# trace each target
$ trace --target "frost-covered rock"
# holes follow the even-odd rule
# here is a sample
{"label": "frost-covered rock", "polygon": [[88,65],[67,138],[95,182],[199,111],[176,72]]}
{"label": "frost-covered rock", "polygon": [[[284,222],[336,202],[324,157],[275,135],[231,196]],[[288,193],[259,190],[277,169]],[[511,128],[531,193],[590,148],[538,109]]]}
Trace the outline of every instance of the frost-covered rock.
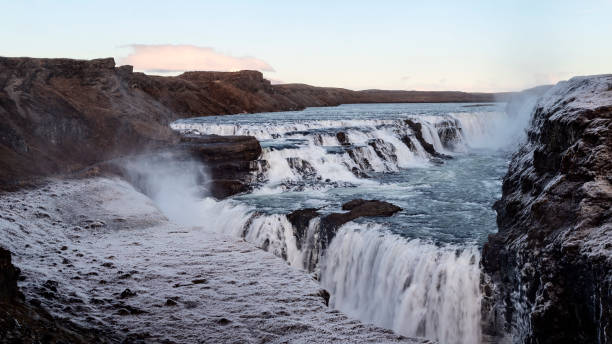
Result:
{"label": "frost-covered rock", "polygon": [[[44,189],[36,189],[0,194],[0,226],[2,233],[0,244],[14,252],[13,264],[21,268],[25,278],[19,285],[27,301],[36,300],[39,306],[58,318],[67,318],[79,325],[104,331],[116,342],[235,343],[398,343],[430,342],[425,340],[410,339],[372,325],[364,324],[326,306],[326,296],[310,275],[289,266],[282,260],[234,236],[215,232],[219,217],[231,221],[224,213],[207,213],[206,221],[198,221],[202,226],[182,226],[172,222],[158,209],[159,205],[124,181],[96,178],[53,182]],[[87,218],[106,223],[104,227],[74,229]],[[36,217],[38,207],[48,209],[49,217]],[[0,255],[0,276],[8,260]],[[92,342],[96,340],[64,340],[71,343]],[[61,264],[66,258],[71,264]],[[0,325],[0,343],[3,338]],[[226,206],[216,201],[216,206]]]}
{"label": "frost-covered rock", "polygon": [[503,184],[503,197],[495,205],[498,215],[499,233],[491,236],[484,247],[482,261],[486,274],[484,312],[489,321],[485,330],[492,334],[510,332],[514,342],[539,343],[612,343],[612,74],[575,78],[558,84],[546,92],[539,100],[533,112],[527,141],[513,157]]}

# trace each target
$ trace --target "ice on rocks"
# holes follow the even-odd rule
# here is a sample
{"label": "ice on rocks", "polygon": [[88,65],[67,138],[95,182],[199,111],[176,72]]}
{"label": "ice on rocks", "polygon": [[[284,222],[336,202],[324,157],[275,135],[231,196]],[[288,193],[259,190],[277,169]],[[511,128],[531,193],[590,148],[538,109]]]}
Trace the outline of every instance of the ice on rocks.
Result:
{"label": "ice on rocks", "polygon": [[[282,260],[235,237],[214,232],[211,228],[179,226],[169,221],[148,198],[123,180],[95,179],[52,182],[43,189],[1,194],[0,200],[1,245],[14,252],[14,264],[22,269],[25,279],[19,284],[29,302],[39,302],[55,316],[67,318],[86,326],[92,326],[127,335],[146,333],[144,340],[150,342],[172,341],[182,343],[266,342],[275,343],[322,343],[337,342],[350,343],[425,342],[406,338],[371,325],[363,324],[327,307],[319,286],[310,276],[289,266]],[[39,207],[45,207],[47,216],[39,216]],[[88,227],[83,225],[84,220],[93,220]]]}

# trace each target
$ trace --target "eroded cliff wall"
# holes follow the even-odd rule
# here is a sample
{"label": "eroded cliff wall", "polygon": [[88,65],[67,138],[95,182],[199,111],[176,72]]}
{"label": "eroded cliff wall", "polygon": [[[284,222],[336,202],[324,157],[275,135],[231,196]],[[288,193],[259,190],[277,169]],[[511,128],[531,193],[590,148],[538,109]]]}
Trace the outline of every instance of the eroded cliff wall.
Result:
{"label": "eroded cliff wall", "polygon": [[486,273],[484,289],[485,295],[484,308],[487,333],[499,335],[510,331],[514,342],[537,343],[612,343],[612,74],[574,78],[556,85],[540,98],[533,113],[527,141],[512,158],[508,172],[504,179],[502,199],[495,204],[499,232],[491,236],[483,249],[482,264]]}

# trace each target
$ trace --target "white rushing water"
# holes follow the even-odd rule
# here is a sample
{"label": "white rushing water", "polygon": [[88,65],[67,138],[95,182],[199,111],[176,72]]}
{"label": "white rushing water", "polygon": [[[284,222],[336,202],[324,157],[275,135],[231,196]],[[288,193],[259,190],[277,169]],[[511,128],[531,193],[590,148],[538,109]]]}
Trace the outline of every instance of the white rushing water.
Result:
{"label": "white rushing water", "polygon": [[459,247],[451,245],[440,247],[418,239],[409,240],[387,232],[379,223],[367,225],[351,222],[342,227],[321,258],[315,245],[319,218],[312,219],[303,248],[298,250],[293,227],[284,214],[256,214],[253,208],[231,200],[217,201],[211,198],[199,199],[193,192],[195,185],[194,170],[175,165],[168,166],[164,162],[132,161],[129,167],[133,174],[138,175],[141,187],[150,191],[154,202],[173,222],[191,226],[203,225],[217,232],[242,237],[247,241],[284,259],[294,267],[307,270],[319,262],[321,286],[331,293],[330,306],[338,309],[355,318],[394,330],[400,334],[437,339],[444,343],[479,343],[480,332],[479,252],[475,246]]}
{"label": "white rushing water", "polygon": [[[371,113],[376,106],[349,108],[336,113],[335,108],[311,109],[301,112],[194,119],[174,122],[173,129],[196,135],[252,135],[260,140],[263,150],[260,178],[263,182],[250,194],[219,202],[209,199],[197,200],[201,221],[214,224],[215,231],[234,234],[284,259],[297,268],[318,272],[321,285],[331,293],[330,305],[358,319],[391,329],[401,334],[435,339],[443,343],[480,343],[480,335],[479,244],[495,229],[494,213],[490,208],[500,189],[500,178],[506,167],[506,158],[498,151],[522,139],[526,121],[508,116],[493,105],[482,111],[468,111],[459,105],[424,105],[422,111]],[[405,210],[391,218],[361,220],[343,225],[324,253],[317,245],[319,218],[312,219],[300,250],[293,227],[284,214],[304,207],[318,207],[323,214],[336,211],[341,203],[354,198],[374,198],[391,201]],[[454,156],[452,160],[440,160],[445,156]],[[420,132],[415,129],[414,122],[421,126]]]}
{"label": "white rushing water", "polygon": [[397,236],[386,234],[377,227],[365,228],[353,223],[346,226],[332,242],[325,254],[321,268],[321,283],[332,295],[330,305],[362,320],[392,329],[404,335],[435,338],[444,343],[478,343],[480,339],[480,325],[479,254],[477,248],[438,247],[416,239],[409,241]]}
{"label": "white rushing water", "polygon": [[[217,123],[180,121],[173,123],[172,127],[176,130],[202,135],[252,135],[261,141],[264,149],[262,159],[268,162],[269,167],[265,174],[269,186],[297,182],[309,177],[315,177],[338,182],[363,183],[363,179],[356,177],[359,173],[378,172],[396,172],[402,169],[428,166],[430,156],[416,137],[415,133],[405,121],[407,119],[422,125],[421,133],[425,141],[433,146],[438,153],[451,155],[458,152],[465,152],[469,146],[480,147],[487,145],[495,148],[508,141],[498,137],[508,119],[504,114],[492,113],[486,115],[471,113],[450,113],[443,115],[409,115],[402,119],[334,120],[307,120],[273,123],[258,123],[254,122],[240,123]],[[339,142],[337,132],[344,133],[345,142]],[[444,132],[446,128],[453,130],[448,138],[444,138]]]}

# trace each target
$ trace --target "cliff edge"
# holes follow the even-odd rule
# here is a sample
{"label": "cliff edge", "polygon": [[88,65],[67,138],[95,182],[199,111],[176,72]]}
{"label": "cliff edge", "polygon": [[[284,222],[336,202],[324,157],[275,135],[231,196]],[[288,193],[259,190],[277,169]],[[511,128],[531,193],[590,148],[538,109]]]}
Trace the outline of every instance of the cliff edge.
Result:
{"label": "cliff edge", "polygon": [[503,196],[495,205],[499,232],[490,236],[483,250],[482,263],[486,275],[484,289],[484,316],[487,321],[486,331],[493,335],[510,332],[515,342],[536,343],[612,343],[612,74],[574,78],[558,84],[549,90],[540,98],[533,112],[527,141],[513,156],[503,183]]}

